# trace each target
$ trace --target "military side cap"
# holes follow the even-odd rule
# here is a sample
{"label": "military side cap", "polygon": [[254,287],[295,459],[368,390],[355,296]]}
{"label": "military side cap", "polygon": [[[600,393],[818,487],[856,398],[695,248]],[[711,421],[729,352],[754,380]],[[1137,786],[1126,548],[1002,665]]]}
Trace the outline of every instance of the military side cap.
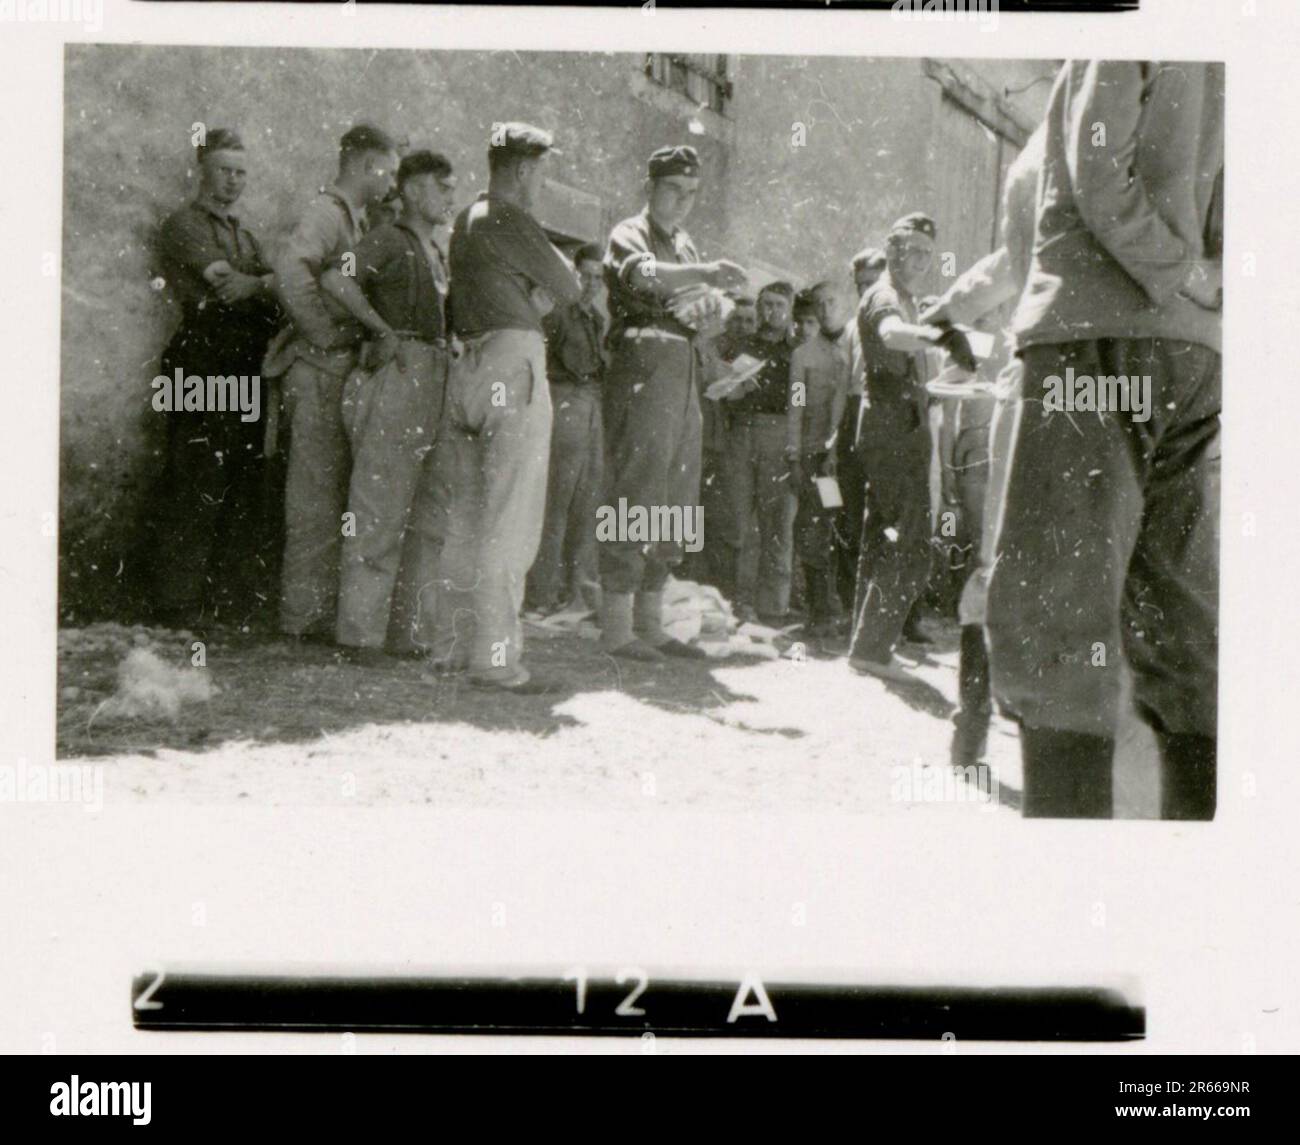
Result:
{"label": "military side cap", "polygon": [[700,159],[694,147],[684,146],[667,146],[657,149],[648,159],[648,174],[651,179],[675,175],[698,177],[700,173]]}
{"label": "military side cap", "polygon": [[207,153],[224,150],[243,150],[244,146],[240,137],[234,130],[223,128],[214,128],[206,132],[203,142],[196,147],[197,156],[201,161]]}
{"label": "military side cap", "polygon": [[507,122],[492,125],[489,143],[491,150],[514,154],[527,158],[534,158],[550,151],[558,151],[554,146],[553,136],[550,132],[526,123],[518,122]]}
{"label": "military side cap", "polygon": [[934,220],[922,212],[913,212],[900,218],[891,226],[889,234],[893,236],[914,232],[921,233],[932,239],[937,235]]}

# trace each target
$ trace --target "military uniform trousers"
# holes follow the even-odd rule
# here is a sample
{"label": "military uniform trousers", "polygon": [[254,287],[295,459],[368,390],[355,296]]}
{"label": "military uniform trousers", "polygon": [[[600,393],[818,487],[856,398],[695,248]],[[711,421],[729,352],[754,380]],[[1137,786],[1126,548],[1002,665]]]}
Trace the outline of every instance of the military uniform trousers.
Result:
{"label": "military uniform trousers", "polygon": [[[989,590],[987,623],[994,696],[1029,727],[1114,738],[1121,701],[1120,674],[1111,658],[1124,654],[1132,670],[1134,699],[1157,726],[1170,733],[1210,737],[1216,735],[1217,691],[1218,502],[1214,471],[1221,398],[1221,356],[1209,347],[1171,339],[1104,339],[1027,347],[1023,352],[1023,396]],[[1068,366],[1078,375],[1150,378],[1148,420],[1136,421],[1129,409],[1081,412],[1044,407],[1045,379],[1065,377]]]}
{"label": "military uniform trousers", "polygon": [[282,383],[282,403],[289,424],[290,436],[285,492],[285,544],[281,578],[281,630],[292,635],[333,633],[336,621],[341,553],[351,460],[342,414],[343,386],[355,363],[355,354],[347,351],[309,358],[298,356],[289,366]]}
{"label": "military uniform trousers", "polygon": [[[276,527],[269,518],[271,505],[263,447],[263,421],[244,421],[239,410],[196,412],[167,412],[167,461],[152,495],[153,504],[142,539],[141,563],[153,567],[149,588],[154,607],[193,622],[220,609],[241,620],[254,612],[258,590],[275,592],[269,581],[274,567]],[[180,328],[162,355],[161,373],[170,380],[176,369],[195,376],[258,376],[269,333],[268,323],[193,315]],[[265,391],[260,397],[265,418]]]}
{"label": "military uniform trousers", "polygon": [[344,387],[343,416],[353,458],[347,505],[352,527],[344,530],[337,630],[337,640],[341,645],[409,651],[433,645],[438,566],[446,525],[446,472],[438,449],[449,363],[445,349],[426,342],[407,339],[396,357],[374,372],[354,371]]}
{"label": "military uniform trousers", "polygon": [[446,470],[450,483],[446,536],[440,560],[435,653],[438,659],[467,665],[475,676],[506,680],[519,676],[523,637],[520,617],[527,574],[537,554],[545,509],[552,415],[543,337],[537,332],[505,328],[465,340],[461,355],[451,363],[443,428]]}
{"label": "military uniform trousers", "polygon": [[865,497],[866,515],[861,538],[850,657],[875,663],[888,663],[909,612],[926,587],[931,562],[930,466],[932,434],[911,401],[875,405],[863,412],[858,454],[866,477]]}
{"label": "military uniform trousers", "polygon": [[[695,348],[687,338],[654,329],[624,331],[616,340],[605,383],[604,426],[606,437],[606,476],[603,503],[616,509],[625,498],[629,512],[639,506],[653,516],[656,510],[678,506],[693,513],[698,505],[700,479],[702,418],[695,378]],[[598,544],[602,590],[617,593],[656,592],[663,588],[670,568],[681,562],[684,552],[683,538],[670,538],[655,543],[621,540],[602,541]]]}

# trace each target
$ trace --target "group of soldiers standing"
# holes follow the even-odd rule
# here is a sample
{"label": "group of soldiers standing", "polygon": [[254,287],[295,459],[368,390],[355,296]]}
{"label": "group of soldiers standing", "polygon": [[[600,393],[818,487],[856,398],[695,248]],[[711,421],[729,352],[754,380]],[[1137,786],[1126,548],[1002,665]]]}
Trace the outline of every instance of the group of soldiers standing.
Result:
{"label": "group of soldiers standing", "polygon": [[[171,618],[193,621],[217,583],[228,541],[251,520],[259,463],[286,452],[279,628],[290,639],[331,642],[361,664],[410,655],[500,694],[538,694],[555,686],[523,665],[522,613],[578,602],[597,612],[605,652],[641,662],[706,655],[664,628],[664,584],[685,555],[681,537],[595,539],[600,506],[705,507],[705,544],[687,570],[720,586],[745,619],[789,625],[792,585],[802,582],[804,638],[863,672],[905,685],[912,677],[894,650],[916,634],[914,610],[930,575],[936,519],[949,512],[977,554],[962,600],[961,693],[953,761],[981,759],[994,692],[1022,729],[1026,815],[1109,815],[1119,675],[1089,670],[1086,651],[1102,643],[1131,665],[1137,704],[1160,738],[1167,816],[1205,819],[1213,814],[1217,554],[1209,467],[1218,428],[1218,317],[1222,166],[1222,69],[1137,63],[1068,63],[1057,78],[1047,117],[1007,177],[1002,246],[935,298],[921,295],[935,252],[935,221],[912,212],[852,261],[856,301],[835,274],[802,291],[775,281],[750,298],[746,270],[726,260],[704,261],[684,228],[704,175],[693,147],[663,146],[648,158],[642,211],[615,225],[606,243],[562,255],[533,214],[553,138],[527,123],[496,124],[488,146],[489,188],[452,218],[457,176],[442,154],[400,150],[382,130],[358,125],[341,139],[338,178],[307,207],[273,269],[232,209],[246,180],[243,145],[232,131],[210,131],[199,150],[200,194],[162,227],[161,258],[184,315],[162,363],[195,374],[258,374],[279,388],[262,426],[209,412],[173,414],[165,479],[169,512],[157,516],[157,607]],[[1117,413],[1028,414],[1048,376],[1068,367],[1152,375],[1158,416],[1143,426]],[[977,358],[965,331],[981,321],[999,334],[997,352]],[[1089,151],[1086,124],[1111,124],[1111,148]],[[938,440],[940,495],[932,500],[931,465]],[[734,374],[737,381],[706,401],[703,391]],[[446,258],[433,232],[452,222]]]}

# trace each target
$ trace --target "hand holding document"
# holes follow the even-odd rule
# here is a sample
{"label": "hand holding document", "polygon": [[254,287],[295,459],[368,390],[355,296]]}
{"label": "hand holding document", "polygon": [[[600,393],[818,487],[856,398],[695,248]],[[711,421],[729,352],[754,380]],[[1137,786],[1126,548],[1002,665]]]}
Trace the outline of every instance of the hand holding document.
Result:
{"label": "hand holding document", "polygon": [[726,400],[734,396],[738,396],[742,386],[762,369],[766,361],[746,354],[742,354],[730,362],[722,363],[728,372],[713,382],[705,391],[705,397],[712,401]]}

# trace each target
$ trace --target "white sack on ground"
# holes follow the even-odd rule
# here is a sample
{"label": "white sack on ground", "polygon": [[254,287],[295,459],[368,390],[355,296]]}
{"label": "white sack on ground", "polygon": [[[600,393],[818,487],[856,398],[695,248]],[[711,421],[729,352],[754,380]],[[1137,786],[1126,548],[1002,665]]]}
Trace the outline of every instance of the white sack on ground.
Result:
{"label": "white sack on ground", "polygon": [[183,704],[210,701],[216,690],[206,669],[189,667],[179,668],[168,666],[154,652],[142,647],[135,647],[118,668],[118,688],[96,713],[98,719],[110,718],[117,719],[177,718]]}

